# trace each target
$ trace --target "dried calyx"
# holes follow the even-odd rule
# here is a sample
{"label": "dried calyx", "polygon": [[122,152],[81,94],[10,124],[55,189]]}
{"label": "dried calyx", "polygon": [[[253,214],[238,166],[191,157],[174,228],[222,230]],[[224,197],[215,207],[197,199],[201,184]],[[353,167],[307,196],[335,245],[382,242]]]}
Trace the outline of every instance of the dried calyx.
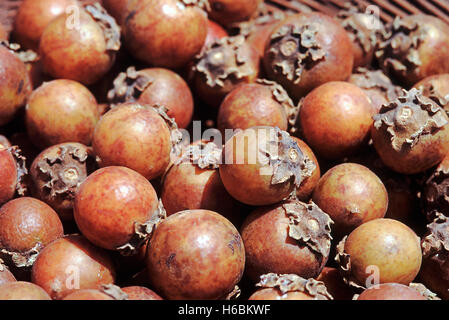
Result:
{"label": "dried calyx", "polygon": [[339,271],[342,276],[344,282],[348,285],[357,290],[361,291],[367,288],[358,283],[356,279],[352,276],[351,267],[351,259],[349,254],[345,253],[344,249],[347,237],[346,235],[339,243],[336,248],[337,252],[335,259],[337,263]]}
{"label": "dried calyx", "polygon": [[441,300],[437,295],[437,294],[429,290],[426,286],[421,283],[411,283],[410,282],[409,287],[414,289],[416,290],[422,295],[428,299],[426,300]]}
{"label": "dried calyx", "polygon": [[[425,209],[427,216],[427,218],[433,220],[437,214],[443,214],[449,217],[449,199],[447,196],[449,193],[449,168],[445,162],[442,162],[435,170],[430,176],[425,183],[425,192],[423,196],[425,203]],[[437,212],[440,211],[441,213]]]}
{"label": "dried calyx", "polygon": [[168,109],[166,107],[159,105],[155,104],[157,105],[153,105],[153,109],[164,119],[170,131],[171,141],[172,143],[171,154],[175,156],[179,156],[181,153],[181,149],[182,149],[181,145],[183,138],[182,132],[179,130],[174,118],[169,117],[167,113]]}
{"label": "dried calyx", "polygon": [[34,247],[27,251],[21,252],[11,251],[5,248],[0,248],[0,256],[8,265],[17,267],[18,268],[31,268],[35,261],[38,255],[43,248],[42,243],[38,242]]}
{"label": "dried calyx", "polygon": [[436,213],[436,217],[433,222],[427,225],[427,235],[422,241],[423,257],[427,258],[433,256],[437,254],[442,254],[446,255],[449,254],[449,218],[445,216],[440,213]]}
{"label": "dried calyx", "polygon": [[195,6],[207,11],[209,11],[211,10],[209,1],[207,0],[179,0],[180,4],[181,3],[185,6]]}
{"label": "dried calyx", "polygon": [[120,28],[114,18],[108,14],[106,10],[97,2],[96,3],[87,5],[84,8],[100,26],[104,34],[106,42],[106,49],[109,51],[118,51],[121,46],[120,35],[121,37]]}
{"label": "dried calyx", "polygon": [[22,62],[27,63],[31,63],[35,62],[39,60],[39,57],[37,53],[31,50],[23,50],[19,44],[15,43],[11,43],[5,40],[0,40],[0,45],[5,47],[19,58]]}
{"label": "dried calyx", "polygon": [[383,93],[388,100],[394,100],[402,95],[402,89],[399,87],[393,84],[389,77],[388,77],[380,70],[370,70],[362,67],[358,67],[355,71],[351,77],[352,82],[358,86],[363,89],[374,89],[379,91]]}
{"label": "dried calyx", "polygon": [[317,41],[316,36],[318,29],[315,24],[297,25],[286,24],[272,34],[268,44],[269,48],[268,54],[271,58],[271,64],[274,71],[282,74],[289,80],[296,84],[300,82],[302,73],[306,69],[310,69],[319,62],[325,59],[326,54]]}
{"label": "dried calyx", "polygon": [[203,142],[191,145],[184,149],[181,157],[180,157],[173,163],[176,165],[187,162],[193,164],[197,166],[201,169],[218,169],[221,160],[222,154],[222,147],[218,147],[214,142]]}
{"label": "dried calyx", "polygon": [[289,125],[293,130],[297,121],[298,116],[299,112],[299,105],[295,106],[292,100],[284,88],[278,84],[276,82],[264,79],[259,79],[255,82],[267,86],[271,90],[274,100],[281,104],[285,111],[286,112]]}
{"label": "dried calyx", "polygon": [[434,134],[448,124],[444,111],[436,102],[426,97],[417,89],[414,88],[409,91],[403,90],[405,94],[387,105],[383,105],[378,114],[374,116],[374,125],[377,130],[381,130],[383,126],[391,137],[391,143],[394,150],[398,151],[410,149],[417,144],[422,136]]}
{"label": "dried calyx", "polygon": [[442,106],[446,113],[447,114],[449,115],[449,95],[444,96],[435,88],[433,84],[432,83],[429,87],[425,87],[421,85],[416,88],[421,91],[427,96],[431,99],[436,102],[441,106]]}
{"label": "dried calyx", "polygon": [[313,161],[306,156],[301,150],[295,141],[290,136],[287,132],[283,131],[276,127],[270,129],[268,132],[268,137],[266,145],[263,144],[259,145],[259,151],[261,154],[261,163],[269,167],[272,173],[271,182],[272,185],[281,184],[286,182],[292,179],[296,187],[299,187],[304,180],[311,176],[316,167]]}
{"label": "dried calyx", "polygon": [[14,158],[16,163],[17,174],[16,195],[19,196],[23,196],[27,195],[28,191],[26,180],[28,176],[28,171],[26,167],[26,159],[21,153],[21,149],[17,146],[13,146],[6,149],[11,153],[11,154]]}
{"label": "dried calyx", "polygon": [[138,100],[141,95],[154,81],[154,79],[144,72],[136,71],[135,66],[131,66],[127,68],[126,72],[121,72],[116,78],[113,82],[113,88],[109,91],[107,95],[108,101],[112,104],[116,104],[128,102],[134,102]]}
{"label": "dried calyx", "polygon": [[159,201],[158,206],[152,214],[150,219],[144,223],[134,222],[134,232],[130,240],[125,244],[115,249],[124,256],[128,256],[135,255],[138,251],[143,245],[151,236],[153,232],[157,226],[161,221],[167,217],[166,212],[163,206],[162,201]]}
{"label": "dried calyx", "polygon": [[211,87],[223,87],[226,80],[242,79],[243,78],[251,75],[253,71],[252,67],[245,55],[246,45],[244,36],[237,36],[235,37],[225,37],[217,40],[211,44],[201,53],[196,58],[193,70],[205,77],[207,85]]}
{"label": "dried calyx", "polygon": [[115,300],[128,300],[129,297],[128,296],[125,292],[121,290],[121,288],[115,285],[111,284],[105,284],[101,285],[100,291],[107,295],[111,297]]}
{"label": "dried calyx", "polygon": [[306,279],[294,274],[285,274],[279,275],[274,273],[271,273],[260,276],[260,282],[256,284],[257,287],[264,288],[274,288],[279,290],[282,294],[284,296],[290,292],[299,292],[304,293],[312,297],[316,300],[333,300],[333,298],[328,292],[326,287],[324,283],[316,280],[312,278]]}
{"label": "dried calyx", "polygon": [[240,297],[241,293],[241,289],[236,285],[232,291],[228,294],[226,296],[224,300],[236,300]]}
{"label": "dried calyx", "polygon": [[315,204],[311,202],[307,204],[299,201],[287,201],[282,206],[289,220],[288,235],[300,243],[308,247],[321,260],[328,257],[330,250],[332,237],[331,236],[331,225],[333,222],[330,217]]}
{"label": "dried calyx", "polygon": [[392,24],[384,35],[383,40],[379,45],[379,47],[375,54],[386,69],[392,69],[404,75],[411,70],[413,70],[420,67],[422,63],[419,56],[418,49],[422,41],[424,41],[426,36],[423,30],[424,26],[420,26],[418,22],[408,19],[406,20],[396,17]]}

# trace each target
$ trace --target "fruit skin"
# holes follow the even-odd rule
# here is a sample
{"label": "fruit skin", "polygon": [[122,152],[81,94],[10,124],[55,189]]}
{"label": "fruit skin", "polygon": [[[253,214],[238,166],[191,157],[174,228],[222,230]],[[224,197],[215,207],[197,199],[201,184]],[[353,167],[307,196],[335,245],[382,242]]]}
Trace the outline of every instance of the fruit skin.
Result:
{"label": "fruit skin", "polygon": [[[407,226],[400,222],[395,220],[383,218],[366,222],[354,230],[346,239],[344,246],[344,254],[349,255],[350,263],[350,271],[349,279],[359,286],[366,287],[368,277],[373,276],[373,269],[367,268],[375,266],[379,269],[374,272],[379,276],[378,283],[397,283],[408,285],[414,280],[420,269],[422,260],[422,256],[419,237]],[[342,241],[339,246],[343,244]]]}
{"label": "fruit skin", "polygon": [[151,239],[147,254],[147,267],[152,286],[164,297],[168,299],[219,299],[232,291],[243,275],[245,263],[245,249],[239,233],[229,221],[217,213],[206,210],[187,210],[172,215],[159,224]]}
{"label": "fruit skin", "polygon": [[414,87],[415,88],[422,90],[424,96],[428,97],[433,96],[437,98],[444,104],[443,107],[447,114],[449,111],[449,100],[445,98],[449,96],[449,73],[445,74],[440,74],[427,77],[415,84]]}
{"label": "fruit skin", "polygon": [[210,6],[208,13],[210,18],[224,26],[228,26],[233,23],[242,21],[249,20],[253,14],[255,14],[262,0],[249,0],[245,1],[233,0],[209,0]]}
{"label": "fruit skin", "polygon": [[190,5],[183,1],[175,0],[144,0],[137,3],[132,6],[128,5],[129,13],[126,18],[123,26],[124,38],[130,52],[138,59],[155,67],[180,68],[184,66],[198,54],[202,48],[207,35],[207,14],[196,5]]}
{"label": "fruit skin", "polygon": [[100,167],[115,166],[124,166],[134,170],[141,174],[146,178],[151,180],[162,175],[169,164],[172,145],[171,139],[170,130],[164,119],[151,106],[131,103],[127,103],[118,106],[112,109],[102,116],[95,129],[92,144],[95,153],[100,159]]}
{"label": "fruit skin", "polygon": [[3,26],[4,25],[0,25],[0,40],[8,40],[9,36],[8,38],[8,34],[7,32]]}
{"label": "fruit skin", "polygon": [[[349,77],[352,71],[354,58],[352,50],[352,44],[344,28],[335,20],[331,17],[321,13],[303,13],[295,15],[289,16],[273,30],[271,38],[266,44],[263,62],[265,71],[269,79],[276,81],[286,89],[295,101],[297,101],[308,93],[313,89],[325,83],[332,81],[344,81]],[[309,27],[309,32],[314,33],[315,42],[314,40],[311,48],[310,46],[299,48],[295,42],[295,47],[286,45],[287,49],[293,49],[292,55],[285,55],[278,50],[276,53],[271,51],[280,40],[274,36],[286,27],[291,28],[295,26],[300,27]],[[315,49],[312,59],[313,64],[309,63],[308,58],[303,61],[296,61],[298,52],[301,52],[302,48],[310,55]],[[278,59],[280,64],[283,60],[289,65],[288,70],[290,76],[283,75],[280,67],[276,67]],[[288,44],[292,38],[288,36],[280,38]]]}
{"label": "fruit skin", "polygon": [[128,295],[128,300],[163,300],[161,297],[151,290],[147,288],[139,286],[128,286],[130,287],[125,287],[120,289]]}
{"label": "fruit skin", "polygon": [[95,98],[89,90],[80,83],[70,80],[60,79],[44,83],[32,93],[27,104],[25,118],[28,136],[36,146],[42,149],[57,144],[67,142],[78,142],[86,145],[90,145],[94,129],[99,117],[97,102]]}
{"label": "fruit skin", "polygon": [[25,49],[31,49],[35,51],[39,48],[39,40],[46,26],[57,17],[65,12],[69,7],[78,5],[75,0],[45,0],[41,1],[29,0],[23,0],[21,3],[17,12],[14,23],[13,35],[15,40]]}
{"label": "fruit skin", "polygon": [[127,12],[127,6],[130,1],[128,0],[103,0],[102,3],[103,6],[112,17],[116,20],[119,25],[122,25],[126,16]]}
{"label": "fruit skin", "polygon": [[296,291],[283,294],[278,289],[274,288],[264,288],[258,290],[251,295],[248,300],[314,300],[314,298],[308,294],[303,292]]}
{"label": "fruit skin", "polygon": [[387,211],[388,205],[388,194],[386,189],[379,177],[366,167],[355,163],[346,163],[335,166],[324,174],[318,183],[313,193],[312,200],[324,211],[329,214],[335,224],[333,228],[333,233],[340,236],[349,234],[353,230],[360,225],[368,221],[384,217]]}
{"label": "fruit skin", "polygon": [[114,34],[115,38],[112,46],[105,36],[105,32],[97,21],[85,10],[79,10],[79,28],[67,28],[67,22],[74,19],[68,14],[64,14],[59,16],[46,26],[42,34],[39,47],[39,51],[43,65],[44,72],[55,78],[69,79],[77,81],[85,85],[90,85],[98,81],[109,71],[113,64],[115,59],[115,53],[120,47],[119,33],[118,29],[114,29]]}
{"label": "fruit skin", "polygon": [[12,282],[16,282],[16,279],[9,269],[4,265],[3,266],[2,261],[0,261],[0,286],[6,283]]}
{"label": "fruit skin", "polygon": [[15,194],[17,184],[18,176],[16,162],[14,158],[10,152],[6,149],[0,148],[0,181],[3,181],[0,185],[0,205],[2,205],[13,198]]}
{"label": "fruit skin", "polygon": [[319,276],[315,279],[324,283],[328,291],[332,297],[336,300],[351,300],[354,294],[351,289],[344,281],[340,273],[336,268],[330,267],[324,267]]}
{"label": "fruit skin", "polygon": [[136,172],[125,167],[112,166],[100,169],[91,174],[80,186],[75,197],[74,208],[74,217],[77,225],[84,236],[95,245],[110,250],[115,250],[131,241],[135,231],[134,227],[135,223],[143,224],[148,222],[158,208],[158,201],[156,193],[150,182]]}
{"label": "fruit skin", "polygon": [[245,273],[253,282],[257,282],[261,275],[269,273],[286,274],[295,274],[307,279],[317,277],[324,267],[328,259],[328,256],[321,256],[314,251],[306,244],[300,242],[289,236],[289,224],[290,220],[286,213],[282,203],[270,206],[260,207],[251,212],[244,221],[240,230],[245,247],[246,257],[246,266]]}
{"label": "fruit skin", "polygon": [[215,22],[209,19],[208,20],[208,30],[205,42],[203,46],[203,50],[204,49],[211,44],[216,40],[229,36],[226,30],[221,26]]}
{"label": "fruit skin", "polygon": [[32,283],[21,281],[11,282],[0,285],[0,300],[52,300],[48,294],[40,287]]}
{"label": "fruit skin", "polygon": [[357,300],[427,300],[427,298],[420,294],[417,290],[402,284],[394,283],[383,283],[385,284],[380,284],[378,288],[374,287],[365,290],[358,296]]}
{"label": "fruit skin", "polygon": [[11,121],[19,109],[21,107],[25,104],[28,97],[32,90],[29,76],[26,65],[13,53],[4,46],[0,44],[0,127]]}
{"label": "fruit skin", "polygon": [[321,156],[330,159],[338,159],[350,155],[359,150],[362,146],[368,142],[370,130],[373,122],[373,111],[372,106],[368,97],[363,90],[352,84],[345,82],[336,81],[334,82],[329,82],[320,86],[307,95],[301,105],[299,117],[299,128],[302,130],[305,140],[314,151]]}
{"label": "fruit skin", "polygon": [[320,167],[318,160],[312,150],[305,142],[300,139],[296,137],[292,137],[296,142],[303,153],[307,157],[314,163],[315,167],[313,171],[311,176],[306,178],[296,190],[296,195],[299,201],[307,202],[310,198],[320,179],[321,175]]}
{"label": "fruit skin", "polygon": [[0,247],[10,252],[24,253],[32,249],[37,245],[41,246],[39,250],[51,242],[63,236],[63,226],[56,212],[50,207],[42,201],[28,197],[22,197],[9,201],[0,208]]}
{"label": "fruit skin", "polygon": [[92,289],[85,289],[83,290],[77,290],[71,293],[66,295],[62,300],[115,300],[114,298],[98,290]]}
{"label": "fruit skin", "polygon": [[7,148],[11,147],[11,143],[10,142],[5,136],[1,135],[0,136],[0,149]]}
{"label": "fruit skin", "polygon": [[219,130],[224,133],[226,129],[247,129],[256,126],[269,126],[278,127],[282,130],[287,130],[288,126],[287,115],[282,105],[276,100],[270,88],[262,84],[243,84],[232,90],[221,103],[218,114],[217,125]]}
{"label": "fruit skin", "polygon": [[61,299],[70,293],[76,290],[74,287],[79,279],[79,289],[97,289],[103,284],[112,284],[115,280],[115,269],[108,252],[93,245],[85,238],[79,235],[69,235],[54,241],[45,247],[38,256],[32,268],[32,282],[40,286],[54,299]]}

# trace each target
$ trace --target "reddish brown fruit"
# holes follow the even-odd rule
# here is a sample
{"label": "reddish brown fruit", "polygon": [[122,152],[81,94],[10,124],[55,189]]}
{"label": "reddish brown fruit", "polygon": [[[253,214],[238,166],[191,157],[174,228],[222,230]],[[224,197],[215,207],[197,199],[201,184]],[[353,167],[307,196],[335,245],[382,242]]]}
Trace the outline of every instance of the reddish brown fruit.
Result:
{"label": "reddish brown fruit", "polygon": [[321,176],[320,166],[319,165],[318,160],[312,150],[305,142],[300,139],[296,137],[292,137],[295,141],[303,154],[312,161],[315,166],[315,168],[312,173],[311,176],[306,178],[296,190],[296,195],[299,201],[307,202],[310,198],[315,188],[316,187]]}
{"label": "reddish brown fruit", "polygon": [[163,300],[161,297],[151,290],[147,288],[139,286],[129,286],[131,287],[126,287],[122,288],[122,291],[126,293],[128,296],[128,300]]}
{"label": "reddish brown fruit", "polygon": [[384,284],[380,284],[379,287],[375,287],[369,288],[365,290],[358,296],[357,300],[426,300],[428,299],[417,290],[405,285],[396,283],[386,283]]}
{"label": "reddish brown fruit", "polygon": [[51,300],[50,296],[40,287],[34,284],[28,282],[18,281],[16,282],[11,282],[0,285],[0,300]]}
{"label": "reddish brown fruit", "polygon": [[162,107],[157,108],[146,105],[141,105],[137,103],[128,103],[117,106],[106,113],[100,120],[95,129],[92,143],[94,151],[99,159],[99,163],[101,167],[112,166],[124,166],[132,169],[140,173],[146,178],[150,180],[157,178],[163,174],[169,163],[173,145],[171,131],[177,129],[175,124],[172,119],[168,117]]}
{"label": "reddish brown fruit", "polygon": [[210,6],[208,10],[209,17],[213,20],[219,23],[224,26],[228,26],[233,23],[248,20],[255,14],[262,0],[248,0],[244,1],[236,0],[209,0]]}
{"label": "reddish brown fruit", "polygon": [[7,32],[5,28],[4,28],[2,24],[0,24],[0,40],[8,40],[9,37]]}
{"label": "reddish brown fruit", "polygon": [[32,273],[32,282],[44,288],[53,299],[61,299],[77,289],[97,289],[103,284],[110,284],[114,282],[115,278],[115,270],[108,252],[94,246],[82,236],[78,235],[69,235],[54,241],[44,248],[38,256],[33,266]]}
{"label": "reddish brown fruit", "polygon": [[114,88],[108,92],[108,98],[111,103],[137,102],[143,104],[164,106],[168,109],[167,115],[175,120],[179,128],[184,128],[188,127],[192,119],[194,108],[194,103],[192,94],[186,82],[176,73],[167,69],[159,68],[152,68],[136,71],[134,67],[129,67],[126,72],[121,72],[114,81]]}
{"label": "reddish brown fruit", "polygon": [[39,47],[39,50],[43,65],[44,71],[55,78],[59,78],[75,80],[84,84],[89,85],[95,83],[108,72],[113,65],[116,53],[120,48],[120,30],[114,19],[97,3],[96,4],[87,6],[83,9],[79,11],[79,25],[69,25],[73,19],[72,14],[64,13],[47,25],[42,34]]}
{"label": "reddish brown fruit", "polygon": [[111,300],[115,300],[114,298],[98,290],[90,289],[85,289],[83,290],[78,290],[65,296],[62,300]]}
{"label": "reddish brown fruit", "polygon": [[206,103],[214,108],[218,108],[226,95],[239,85],[245,83],[252,83],[256,81],[259,73],[259,58],[257,52],[246,43],[243,36],[227,37],[217,40],[211,44],[195,58],[193,69],[194,73],[193,84],[197,95]]}
{"label": "reddish brown fruit", "polygon": [[15,40],[22,46],[27,49],[38,50],[40,38],[46,26],[57,17],[69,10],[73,13],[74,8],[79,4],[74,0],[43,0],[38,1],[32,0],[25,0],[21,2],[15,17],[13,35]]}
{"label": "reddish brown fruit", "polygon": [[333,298],[327,291],[326,287],[323,283],[313,279],[309,279],[307,280],[294,274],[279,275],[271,273],[261,276],[261,281],[256,286],[261,288],[251,295],[248,300],[333,300]]}
{"label": "reddish brown fruit", "polygon": [[67,142],[78,142],[86,145],[90,145],[94,129],[99,117],[97,102],[95,98],[89,90],[79,83],[71,80],[64,80],[60,79],[45,83],[34,91],[30,97],[27,106],[25,115],[28,135],[34,144],[42,149],[57,144]]}
{"label": "reddish brown fruit", "polygon": [[170,0],[143,0],[128,6],[129,13],[126,18],[124,24],[124,37],[127,44],[128,48],[132,55],[146,63],[156,67],[177,68],[183,67],[199,53],[203,46],[207,35],[207,15],[200,7],[203,5],[203,1]]}
{"label": "reddish brown fruit", "polygon": [[303,13],[288,17],[275,28],[266,46],[263,62],[269,79],[276,81],[285,88],[294,99],[298,100],[313,89],[327,82],[334,81],[344,81],[350,76],[353,66],[353,59],[352,44],[346,32],[340,24],[331,17],[321,13]]}
{"label": "reddish brown fruit", "polygon": [[205,42],[202,49],[206,48],[214,42],[220,39],[228,36],[228,34],[226,30],[218,24],[212,20],[208,20],[208,30]]}
{"label": "reddish brown fruit", "polygon": [[125,167],[107,167],[98,170],[93,173],[81,184],[76,195],[74,205],[74,217],[78,227],[84,236],[94,244],[105,249],[122,251],[126,253],[133,253],[138,250],[148,238],[153,227],[164,214],[163,209],[159,207],[156,193],[150,182],[136,172]]}
{"label": "reddish brown fruit", "polygon": [[338,252],[336,259],[345,281],[356,288],[365,288],[370,286],[375,283],[399,283],[408,285],[416,278],[421,266],[422,256],[419,237],[407,226],[397,220],[385,219],[378,219],[367,222],[358,227],[340,242],[337,248]]}
{"label": "reddish brown fruit", "polygon": [[257,282],[260,276],[267,273],[290,274],[295,274],[305,278],[312,278],[318,276],[326,264],[330,250],[330,227],[331,221],[329,217],[314,204],[307,204],[297,201],[290,201],[267,207],[262,207],[255,210],[248,216],[241,227],[241,231],[246,253],[246,273],[252,281]]}
{"label": "reddish brown fruit", "polygon": [[0,255],[4,260],[17,267],[31,267],[40,251],[49,243],[63,236],[63,226],[56,212],[43,202],[33,198],[23,197],[17,199],[11,200],[0,208]]}
{"label": "reddish brown fruit", "polygon": [[119,25],[123,25],[127,13],[129,0],[103,0],[102,3],[103,6],[110,15],[116,20]]}
{"label": "reddish brown fruit", "polygon": [[413,88],[409,91],[404,90],[404,94],[396,100],[391,101],[388,105],[384,105],[374,117],[375,121],[371,131],[374,147],[385,165],[397,172],[405,174],[413,174],[423,172],[442,161],[449,150],[449,118],[439,104],[421,94],[417,89]]}
{"label": "reddish brown fruit", "polygon": [[221,104],[218,114],[217,125],[219,130],[224,134],[226,129],[246,129],[257,126],[268,126],[277,127],[286,132],[290,125],[294,125],[299,108],[295,107],[289,96],[282,87],[273,82],[266,80],[260,80],[255,84],[243,84],[232,90],[225,98]]}
{"label": "reddish brown fruit", "polygon": [[5,136],[1,135],[0,136],[0,150],[2,149],[11,147],[11,143],[10,142]]}
{"label": "reddish brown fruit", "polygon": [[0,44],[0,127],[11,121],[16,114],[20,107],[24,105],[32,89],[26,65],[16,55],[3,45]]}
{"label": "reddish brown fruit", "polygon": [[449,25],[438,18],[433,16],[421,14],[409,15],[402,18],[397,17],[387,28],[388,29],[376,53],[381,68],[388,74],[390,74],[409,87],[421,80],[432,75],[445,73],[449,73]]}
{"label": "reddish brown fruit", "polygon": [[327,289],[330,295],[336,300],[352,300],[353,296],[353,291],[344,281],[339,271],[335,268],[329,267],[325,267],[320,274],[315,280],[323,282]]}
{"label": "reddish brown fruit", "polygon": [[88,175],[94,171],[96,166],[93,154],[92,149],[81,144],[69,142],[50,147],[41,152],[35,159],[32,164],[30,171],[31,178],[34,184],[33,193],[36,197],[50,205],[58,214],[63,221],[68,221],[73,220],[73,202],[77,191],[81,183],[86,179]]}
{"label": "reddish brown fruit", "polygon": [[372,117],[374,113],[368,96],[357,86],[346,82],[330,82],[320,86],[307,95],[300,106],[299,127],[303,134],[305,139],[313,150],[318,154],[326,158],[333,159],[338,159],[353,154],[368,142],[370,130],[373,122]]}
{"label": "reddish brown fruit", "polygon": [[157,227],[151,239],[151,243],[148,248],[147,259],[148,273],[153,287],[167,299],[219,299],[232,291],[243,275],[245,263],[245,252],[242,240],[237,230],[229,221],[217,213],[206,210],[187,210],[170,216]]}
{"label": "reddish brown fruit", "polygon": [[310,176],[315,168],[312,161],[304,155],[295,141],[284,131],[271,127],[254,127],[238,132],[226,142],[223,151],[222,164],[219,169],[221,178],[225,187],[229,194],[239,201],[251,205],[268,205],[276,203],[286,198],[293,190],[295,186],[299,187],[304,179]]}
{"label": "reddish brown fruit", "polygon": [[0,181],[3,181],[0,185],[0,205],[2,205],[13,198],[15,194],[18,179],[18,175],[17,171],[16,162],[13,156],[8,149],[0,148]]}
{"label": "reddish brown fruit", "polygon": [[11,282],[15,282],[16,280],[16,279],[9,269],[3,264],[2,260],[0,260],[0,286],[6,283]]}
{"label": "reddish brown fruit", "polygon": [[388,194],[386,189],[379,177],[366,167],[355,163],[344,163],[336,166],[326,172],[320,180],[313,193],[312,200],[324,211],[329,214],[335,224],[333,230],[336,235],[342,236],[348,234],[357,227],[368,221],[384,217],[387,211],[388,205]]}
{"label": "reddish brown fruit", "polygon": [[447,113],[449,113],[449,74],[440,74],[438,75],[430,76],[425,78],[419,82],[414,85],[414,87],[422,91],[424,96],[428,97],[432,97],[433,99],[437,99]]}

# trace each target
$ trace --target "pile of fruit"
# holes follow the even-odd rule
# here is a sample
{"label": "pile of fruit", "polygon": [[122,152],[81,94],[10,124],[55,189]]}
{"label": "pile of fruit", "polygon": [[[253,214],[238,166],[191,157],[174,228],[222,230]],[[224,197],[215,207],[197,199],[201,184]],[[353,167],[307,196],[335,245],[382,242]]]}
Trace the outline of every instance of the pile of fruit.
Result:
{"label": "pile of fruit", "polygon": [[316,12],[294,12],[276,9],[260,0],[22,0],[10,31],[0,25],[0,299],[45,300],[159,300],[164,299],[317,300],[428,300],[449,299],[449,25],[433,16],[411,15],[386,24],[356,5],[349,5],[334,17]]}

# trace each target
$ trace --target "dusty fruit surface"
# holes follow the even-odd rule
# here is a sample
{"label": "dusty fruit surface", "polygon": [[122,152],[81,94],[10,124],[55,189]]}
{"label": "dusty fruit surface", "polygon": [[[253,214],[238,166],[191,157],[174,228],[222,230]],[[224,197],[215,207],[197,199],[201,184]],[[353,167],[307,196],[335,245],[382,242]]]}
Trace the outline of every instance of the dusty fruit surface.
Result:
{"label": "dusty fruit surface", "polygon": [[256,13],[258,7],[262,0],[249,0],[245,1],[233,0],[209,0],[210,8],[208,11],[209,17],[213,20],[225,26],[228,26],[232,23],[246,20],[250,19],[252,15]]}
{"label": "dusty fruit surface", "polygon": [[128,300],[163,300],[162,298],[153,291],[145,287],[137,286],[128,286],[130,287],[125,287],[120,289],[128,295]]}
{"label": "dusty fruit surface", "polygon": [[81,290],[78,290],[65,296],[62,300],[115,300],[114,298],[98,290],[92,289],[85,289]]}
{"label": "dusty fruit surface", "polygon": [[32,283],[21,281],[11,282],[0,285],[0,300],[51,300],[50,296],[46,293],[44,289]]}
{"label": "dusty fruit surface", "polygon": [[170,216],[158,226],[151,239],[147,254],[147,270],[153,288],[165,298],[170,299],[219,299],[232,291],[243,275],[245,263],[245,249],[239,233],[229,221],[217,213],[206,210],[186,210]]}
{"label": "dusty fruit surface", "polygon": [[428,299],[416,290],[410,287],[402,284],[392,283],[383,283],[385,284],[380,284],[378,288],[370,288],[365,290],[358,296],[357,300],[426,300]]}
{"label": "dusty fruit surface", "polygon": [[16,280],[15,276],[14,276],[8,268],[3,264],[1,260],[0,261],[0,286],[6,283],[11,282],[15,282]]}

